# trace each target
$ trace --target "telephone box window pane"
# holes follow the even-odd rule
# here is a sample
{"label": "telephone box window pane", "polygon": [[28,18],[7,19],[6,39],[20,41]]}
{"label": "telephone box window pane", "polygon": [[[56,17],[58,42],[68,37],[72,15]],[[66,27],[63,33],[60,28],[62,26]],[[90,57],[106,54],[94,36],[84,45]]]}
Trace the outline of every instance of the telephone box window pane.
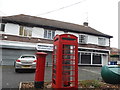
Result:
{"label": "telephone box window pane", "polygon": [[71,45],[63,45],[63,59],[75,59],[75,46]]}
{"label": "telephone box window pane", "polygon": [[63,49],[66,50],[75,49],[75,46],[71,45],[63,45]]}
{"label": "telephone box window pane", "polygon": [[53,63],[56,64],[56,55],[54,55],[53,58],[54,59]]}
{"label": "telephone box window pane", "polygon": [[64,63],[63,68],[63,70],[75,70],[75,66],[73,65],[65,65]]}
{"label": "telephone box window pane", "polygon": [[78,54],[78,63],[80,63],[81,55],[79,51]]}
{"label": "telephone box window pane", "polygon": [[64,45],[63,48],[63,54],[74,54],[75,52],[75,46],[71,45]]}
{"label": "telephone box window pane", "polygon": [[57,46],[54,46],[53,58],[53,64],[56,65],[56,58],[57,50]]}
{"label": "telephone box window pane", "polygon": [[56,53],[57,48],[56,44],[53,48],[53,52],[54,50],[53,55],[53,68],[52,72],[53,70],[52,79],[53,77],[52,81],[55,85],[56,81],[55,82],[56,77],[56,57],[57,51]]}
{"label": "telephone box window pane", "polygon": [[54,54],[57,54],[57,46],[54,46]]}
{"label": "telephone box window pane", "polygon": [[91,64],[91,54],[89,53],[81,53],[81,64]]}
{"label": "telephone box window pane", "polygon": [[53,73],[56,73],[56,70],[54,68]]}

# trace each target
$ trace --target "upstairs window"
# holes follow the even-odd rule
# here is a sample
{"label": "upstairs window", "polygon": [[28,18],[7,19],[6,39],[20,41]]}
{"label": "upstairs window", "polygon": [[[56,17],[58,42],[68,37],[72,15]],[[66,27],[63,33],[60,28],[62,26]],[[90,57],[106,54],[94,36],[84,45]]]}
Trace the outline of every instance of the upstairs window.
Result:
{"label": "upstairs window", "polygon": [[0,29],[0,31],[5,31],[5,25],[6,24],[2,23]]}
{"label": "upstairs window", "polygon": [[32,28],[21,26],[20,25],[19,34],[21,36],[26,36],[31,37],[32,35]]}
{"label": "upstairs window", "polygon": [[80,35],[79,36],[79,43],[82,44],[87,44],[87,37],[88,39],[87,35],[82,34]]}
{"label": "upstairs window", "polygon": [[53,39],[55,35],[55,31],[51,30],[49,30],[45,29],[44,32],[44,38],[49,39]]}
{"label": "upstairs window", "polygon": [[104,46],[106,43],[106,39],[102,37],[99,37],[98,40],[98,44]]}

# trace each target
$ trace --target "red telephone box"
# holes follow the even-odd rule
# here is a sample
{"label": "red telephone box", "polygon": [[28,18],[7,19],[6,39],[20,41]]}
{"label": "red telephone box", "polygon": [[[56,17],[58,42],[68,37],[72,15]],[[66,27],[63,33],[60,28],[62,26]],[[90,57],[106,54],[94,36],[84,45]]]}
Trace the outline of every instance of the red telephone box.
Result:
{"label": "red telephone box", "polygon": [[55,88],[78,88],[78,44],[77,37],[73,35],[69,34],[63,34],[61,35],[57,35],[54,39],[53,57],[53,61],[52,74],[52,87]]}

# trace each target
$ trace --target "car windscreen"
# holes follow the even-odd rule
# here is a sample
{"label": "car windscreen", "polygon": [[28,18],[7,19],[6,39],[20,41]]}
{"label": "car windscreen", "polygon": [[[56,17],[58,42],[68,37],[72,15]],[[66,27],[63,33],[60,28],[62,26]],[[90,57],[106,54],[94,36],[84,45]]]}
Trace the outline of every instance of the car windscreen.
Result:
{"label": "car windscreen", "polygon": [[35,58],[35,56],[21,56],[21,58]]}

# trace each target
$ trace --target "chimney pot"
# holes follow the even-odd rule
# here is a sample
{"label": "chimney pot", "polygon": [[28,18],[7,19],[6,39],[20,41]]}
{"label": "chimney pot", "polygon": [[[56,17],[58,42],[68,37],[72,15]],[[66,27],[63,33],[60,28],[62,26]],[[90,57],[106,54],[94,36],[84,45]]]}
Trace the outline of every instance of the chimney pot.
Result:
{"label": "chimney pot", "polygon": [[83,24],[84,26],[88,26],[88,22],[84,22]]}

